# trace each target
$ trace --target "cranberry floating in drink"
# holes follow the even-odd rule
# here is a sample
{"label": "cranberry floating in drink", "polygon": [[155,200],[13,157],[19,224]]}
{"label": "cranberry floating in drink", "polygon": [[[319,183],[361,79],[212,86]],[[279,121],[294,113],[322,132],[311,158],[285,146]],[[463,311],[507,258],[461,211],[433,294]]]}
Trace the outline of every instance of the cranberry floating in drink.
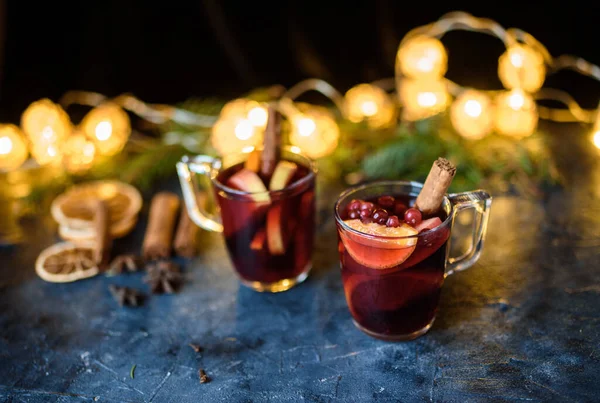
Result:
{"label": "cranberry floating in drink", "polygon": [[[437,159],[424,185],[414,182],[390,181],[372,183],[349,189],[341,195],[335,206],[335,213],[338,229],[342,279],[347,302],[356,326],[371,336],[387,340],[409,340],[426,333],[433,323],[437,312],[443,282],[446,275],[469,267],[478,259],[483,243],[492,198],[483,190],[445,196],[456,169],[446,160]],[[448,258],[447,254],[453,219],[457,212],[469,208],[474,208],[478,215],[473,228],[473,240],[471,249],[459,258]]]}
{"label": "cranberry floating in drink", "polygon": [[[310,269],[315,227],[315,201],[314,192],[316,169],[313,163],[307,158],[290,148],[281,148],[278,144],[278,119],[270,109],[269,121],[265,134],[265,143],[263,149],[225,157],[221,160],[205,156],[185,157],[177,166],[190,218],[202,228],[223,233],[231,260],[243,284],[259,291],[277,292],[286,290],[305,279]],[[211,217],[196,202],[196,185],[194,173],[203,174],[210,178],[220,212],[220,222]]]}

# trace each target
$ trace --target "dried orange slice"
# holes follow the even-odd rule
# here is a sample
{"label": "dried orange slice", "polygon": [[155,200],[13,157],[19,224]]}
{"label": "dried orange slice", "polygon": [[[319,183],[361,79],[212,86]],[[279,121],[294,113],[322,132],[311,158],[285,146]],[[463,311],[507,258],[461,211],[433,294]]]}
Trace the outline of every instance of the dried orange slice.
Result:
{"label": "dried orange slice", "polygon": [[35,269],[39,277],[46,281],[58,283],[71,282],[95,276],[99,273],[99,269],[94,261],[94,249],[95,245],[92,241],[85,244],[76,245],[66,242],[54,244],[40,253],[36,261]]}
{"label": "dried orange slice", "polygon": [[90,202],[99,199],[103,200],[108,206],[111,224],[111,236],[118,237],[126,235],[134,226],[139,212],[142,206],[142,198],[138,190],[132,186],[122,182],[106,180],[90,182],[75,186],[59,196],[53,202],[51,208],[51,214],[62,228],[61,235],[70,240],[94,239],[93,211],[90,207]]}
{"label": "dried orange slice", "polygon": [[412,227],[406,224],[396,227],[388,227],[375,223],[363,224],[360,219],[353,219],[344,221],[349,227],[362,233],[358,234],[348,231],[340,230],[340,236],[345,248],[355,261],[364,266],[374,269],[387,269],[399,265],[409,258],[415,249],[417,242],[417,237],[418,231]]}
{"label": "dried orange slice", "polygon": [[[58,230],[59,236],[64,240],[76,243],[89,241],[95,238],[95,231],[93,227],[82,229],[73,229],[67,226],[59,225]],[[120,238],[131,232],[137,223],[137,215],[129,221],[121,221],[112,225],[110,230],[112,238]]]}

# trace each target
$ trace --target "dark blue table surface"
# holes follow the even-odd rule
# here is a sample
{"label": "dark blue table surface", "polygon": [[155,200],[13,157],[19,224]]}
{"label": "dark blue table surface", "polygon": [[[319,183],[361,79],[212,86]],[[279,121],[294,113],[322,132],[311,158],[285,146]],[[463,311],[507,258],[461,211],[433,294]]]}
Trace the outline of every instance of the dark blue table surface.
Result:
{"label": "dark blue table surface", "polygon": [[[446,279],[437,320],[428,334],[413,342],[389,343],[370,338],[354,328],[344,299],[338,266],[335,229],[329,210],[336,190],[320,191],[321,218],[312,274],[303,285],[281,294],[260,294],[240,286],[230,265],[220,236],[202,233],[200,257],[184,264],[186,284],[177,295],[153,296],[140,308],[119,308],[108,292],[109,283],[145,289],[141,274],[95,278],[71,284],[49,284],[34,275],[33,263],[40,250],[56,241],[55,228],[48,218],[31,223],[26,244],[0,250],[0,402],[142,402],[353,401],[592,401],[600,399],[600,206],[599,170],[587,169],[571,177],[567,189],[551,192],[543,202],[514,196],[495,197],[486,248],[478,265]],[[118,251],[138,251],[145,227],[146,210],[136,230],[117,245]],[[212,380],[208,385],[198,383],[198,368],[204,368]],[[203,346],[205,351],[198,355],[188,345],[191,341]],[[133,364],[136,368],[134,380],[129,376]],[[166,187],[177,188],[174,179]]]}

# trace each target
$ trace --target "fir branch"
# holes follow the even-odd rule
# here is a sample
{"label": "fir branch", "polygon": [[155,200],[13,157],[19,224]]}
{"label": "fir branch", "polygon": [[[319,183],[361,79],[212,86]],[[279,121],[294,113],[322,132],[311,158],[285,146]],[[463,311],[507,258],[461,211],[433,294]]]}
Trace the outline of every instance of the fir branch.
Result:
{"label": "fir branch", "polygon": [[133,158],[123,169],[120,175],[120,179],[137,187],[143,189],[149,188],[153,181],[163,178],[175,173],[175,165],[185,153],[185,149],[180,145],[163,145],[161,144],[140,154]]}

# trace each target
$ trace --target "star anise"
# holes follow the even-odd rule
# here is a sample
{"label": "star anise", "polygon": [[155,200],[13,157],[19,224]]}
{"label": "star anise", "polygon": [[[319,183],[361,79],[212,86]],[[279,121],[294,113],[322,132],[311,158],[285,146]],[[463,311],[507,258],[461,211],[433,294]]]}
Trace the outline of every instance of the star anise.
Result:
{"label": "star anise", "polygon": [[174,293],[181,284],[183,280],[183,277],[179,268],[176,264],[168,261],[159,261],[152,264],[147,267],[147,275],[143,280],[150,285],[151,291],[154,294],[166,293],[170,294]]}
{"label": "star anise", "polygon": [[199,380],[201,384],[210,382],[211,379],[208,377],[204,369],[200,368],[198,372],[199,376]]}
{"label": "star anise", "polygon": [[108,287],[114,299],[118,302],[120,306],[138,306],[142,303],[144,295],[138,291],[134,289],[126,287],[122,287],[112,284]]}
{"label": "star anise", "polygon": [[108,274],[112,276],[112,275],[116,275],[121,274],[126,271],[129,272],[135,272],[140,270],[144,267],[144,262],[142,258],[138,256],[131,254],[125,255],[120,255],[113,259],[109,267]]}

